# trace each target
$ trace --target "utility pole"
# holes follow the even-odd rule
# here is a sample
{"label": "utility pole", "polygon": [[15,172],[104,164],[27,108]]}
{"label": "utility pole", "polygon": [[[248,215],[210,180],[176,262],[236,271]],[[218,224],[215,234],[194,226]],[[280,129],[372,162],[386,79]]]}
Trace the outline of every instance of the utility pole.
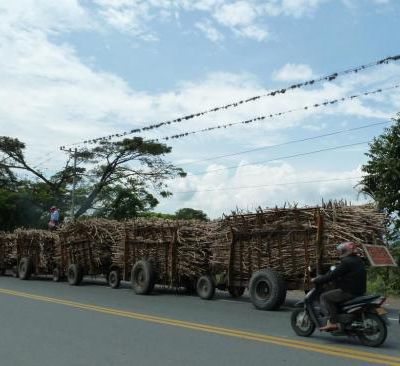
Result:
{"label": "utility pole", "polygon": [[75,150],[69,149],[65,149],[64,147],[60,147],[61,152],[62,151],[70,153],[68,154],[73,154],[73,161],[74,159],[73,168],[73,182],[71,198],[71,213],[70,217],[71,221],[75,220],[74,216],[75,212],[75,200],[76,180],[76,175],[77,155],[77,148],[73,149]]}
{"label": "utility pole", "polygon": [[77,148],[75,148],[74,153],[74,160],[73,179],[72,195],[71,212],[71,218],[73,222],[75,219],[74,215],[75,211],[75,198],[76,180],[76,172],[77,154]]}

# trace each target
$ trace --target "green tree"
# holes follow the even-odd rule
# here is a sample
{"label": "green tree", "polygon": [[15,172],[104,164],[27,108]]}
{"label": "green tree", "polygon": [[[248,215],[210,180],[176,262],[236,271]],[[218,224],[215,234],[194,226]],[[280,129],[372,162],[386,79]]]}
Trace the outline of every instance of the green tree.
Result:
{"label": "green tree", "polygon": [[182,208],[175,212],[175,216],[177,219],[190,220],[194,219],[199,220],[205,221],[209,219],[208,218],[206,214],[202,210],[198,210],[190,208]]}
{"label": "green tree", "polygon": [[367,153],[368,161],[361,169],[365,174],[360,183],[362,192],[372,197],[377,203],[380,209],[386,210],[390,214],[394,215],[395,219],[394,222],[397,228],[400,229],[400,222],[399,218],[400,210],[400,113],[394,120],[394,124],[385,130],[383,134],[375,138],[370,145],[369,152]]}
{"label": "green tree", "polygon": [[143,187],[138,189],[126,188],[120,185],[112,187],[106,187],[100,195],[99,200],[101,203],[101,207],[96,212],[96,216],[101,217],[118,220],[135,217],[142,215],[155,207],[159,202],[153,195],[146,191]]}
{"label": "green tree", "polygon": [[[395,259],[399,262],[400,258],[400,242],[399,238],[400,220],[400,113],[394,120],[395,123],[390,127],[385,129],[384,133],[374,139],[370,145],[369,151],[366,155],[368,156],[368,162],[361,168],[365,175],[360,183],[362,192],[373,198],[377,203],[379,208],[390,214],[392,219],[391,229],[388,238],[390,249]],[[400,273],[399,268],[371,268],[369,274],[369,289],[373,292],[383,292],[387,294],[400,294]]]}
{"label": "green tree", "polygon": [[[24,154],[25,144],[16,139],[2,136],[0,140],[0,188],[18,193],[28,190],[31,195],[30,199],[34,205],[42,209],[42,216],[52,204],[56,204],[64,213],[68,210],[71,200],[71,192],[74,175],[76,180],[76,205],[75,218],[84,215],[92,215],[98,213],[103,216],[116,218],[129,217],[141,211],[145,211],[154,207],[159,201],[147,190],[151,189],[166,198],[170,194],[167,189],[166,181],[177,176],[185,177],[183,169],[178,168],[164,160],[164,156],[171,152],[171,148],[166,145],[152,141],[145,141],[140,136],[115,142],[104,140],[94,147],[81,150],[77,152],[77,170],[72,167],[73,154],[70,154],[64,168],[49,178],[38,170],[28,164]],[[18,179],[18,171],[28,172],[36,180],[26,181],[23,185]]]}

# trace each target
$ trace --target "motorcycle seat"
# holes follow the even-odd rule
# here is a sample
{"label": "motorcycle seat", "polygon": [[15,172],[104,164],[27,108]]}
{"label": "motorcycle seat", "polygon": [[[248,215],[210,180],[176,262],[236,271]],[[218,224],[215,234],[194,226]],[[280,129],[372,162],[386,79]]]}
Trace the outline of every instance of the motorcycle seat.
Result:
{"label": "motorcycle seat", "polygon": [[381,297],[380,295],[363,295],[365,296],[360,296],[346,302],[339,304],[343,307],[365,302],[371,302]]}

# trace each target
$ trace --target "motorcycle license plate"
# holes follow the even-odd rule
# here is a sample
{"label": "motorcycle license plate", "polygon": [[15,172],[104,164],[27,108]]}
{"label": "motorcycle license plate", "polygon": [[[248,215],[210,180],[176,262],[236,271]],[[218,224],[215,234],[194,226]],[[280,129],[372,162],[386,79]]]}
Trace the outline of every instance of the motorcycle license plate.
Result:
{"label": "motorcycle license plate", "polygon": [[376,309],[377,314],[379,315],[383,315],[387,314],[387,312],[384,308],[380,307]]}

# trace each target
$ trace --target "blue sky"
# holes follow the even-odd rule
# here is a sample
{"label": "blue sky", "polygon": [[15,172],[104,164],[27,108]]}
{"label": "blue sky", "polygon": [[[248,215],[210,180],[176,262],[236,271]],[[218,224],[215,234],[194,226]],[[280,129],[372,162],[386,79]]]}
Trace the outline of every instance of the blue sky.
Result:
{"label": "blue sky", "polygon": [[[29,160],[49,175],[64,164],[65,155],[58,150],[58,146],[112,133],[116,133],[254,96],[301,81],[338,71],[400,53],[400,3],[396,0],[262,0],[244,1],[210,0],[84,0],[23,0],[16,2],[2,0],[0,5],[0,96],[3,101],[0,107],[1,134],[17,137],[26,142]],[[177,192],[171,199],[163,200],[157,210],[170,213],[184,206],[202,209],[214,218],[235,208],[252,209],[258,206],[272,206],[286,201],[307,204],[319,203],[321,199],[344,198],[357,202],[363,201],[354,188],[365,158],[366,145],[290,159],[269,160],[310,151],[366,141],[379,134],[400,109],[400,89],[326,108],[293,114],[245,126],[238,126],[170,141],[173,151],[168,158],[191,173],[209,172],[170,182],[170,191]],[[147,133],[146,138],[160,137],[283,111],[400,83],[400,61],[337,79],[331,83],[323,83],[202,117]],[[188,163],[198,160],[242,151],[385,121],[382,125],[314,140],[193,164]],[[210,171],[232,166],[238,168],[214,172]],[[234,187],[263,186],[253,190]],[[305,184],[300,182],[319,181]]]}

